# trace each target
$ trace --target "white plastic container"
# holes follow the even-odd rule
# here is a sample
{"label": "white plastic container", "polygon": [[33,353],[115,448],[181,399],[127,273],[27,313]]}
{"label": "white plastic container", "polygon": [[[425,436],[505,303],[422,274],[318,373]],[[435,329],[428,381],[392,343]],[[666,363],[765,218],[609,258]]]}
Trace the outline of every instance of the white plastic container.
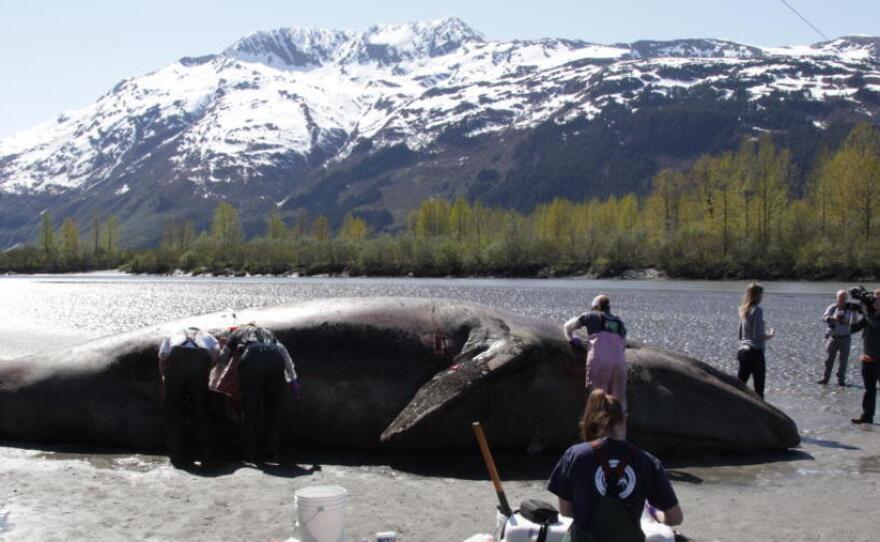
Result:
{"label": "white plastic container", "polygon": [[301,542],[340,542],[344,541],[345,519],[345,508],[348,496],[347,490],[340,486],[313,486],[299,489],[295,492],[296,526],[298,537]]}
{"label": "white plastic container", "polygon": [[[506,519],[503,535],[500,539],[501,542],[532,542],[537,541],[542,526],[532,522],[522,517],[518,512]],[[556,523],[549,525],[546,538],[546,542],[560,542],[568,531],[573,519],[560,516]]]}
{"label": "white plastic container", "polygon": [[[537,540],[539,533],[540,525],[531,522],[516,513],[508,518],[496,510],[496,520],[495,539],[501,542],[533,542]],[[654,520],[645,510],[639,523],[646,537],[646,542],[675,542],[675,533],[671,528]],[[546,542],[560,542],[572,524],[572,519],[560,515],[557,523],[550,526],[548,530]]]}
{"label": "white plastic container", "polygon": [[646,542],[675,542],[675,533],[670,527],[660,523],[653,519],[648,513],[646,507],[642,515],[640,522],[643,533],[645,534]]}

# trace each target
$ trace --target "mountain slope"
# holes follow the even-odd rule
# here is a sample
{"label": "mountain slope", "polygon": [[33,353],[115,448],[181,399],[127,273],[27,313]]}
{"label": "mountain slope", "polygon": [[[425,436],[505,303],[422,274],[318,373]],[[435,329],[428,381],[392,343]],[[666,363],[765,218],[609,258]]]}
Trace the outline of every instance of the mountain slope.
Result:
{"label": "mountain slope", "polygon": [[[869,119],[880,109],[880,49],[877,38],[844,38],[804,47],[758,48],[710,38],[603,46],[575,40],[489,41],[455,17],[436,21],[372,27],[365,32],[289,28],[251,34],[214,56],[188,57],[145,76],[126,79],[92,104],[0,142],[0,246],[30,239],[44,209],[57,219],[71,215],[83,222],[112,211],[121,218],[124,238],[133,244],[154,244],[168,219],[192,219],[204,227],[216,202],[226,199],[239,206],[250,232],[259,231],[265,214],[276,205],[290,215],[300,208],[338,220],[348,211],[360,212],[380,228],[400,222],[406,211],[424,197],[461,195],[524,208],[554,196],[581,197],[644,189],[658,167],[684,162],[703,152],[731,147],[742,136],[769,129],[785,140],[835,143],[838,131],[827,127]],[[810,143],[800,151],[807,160]]]}

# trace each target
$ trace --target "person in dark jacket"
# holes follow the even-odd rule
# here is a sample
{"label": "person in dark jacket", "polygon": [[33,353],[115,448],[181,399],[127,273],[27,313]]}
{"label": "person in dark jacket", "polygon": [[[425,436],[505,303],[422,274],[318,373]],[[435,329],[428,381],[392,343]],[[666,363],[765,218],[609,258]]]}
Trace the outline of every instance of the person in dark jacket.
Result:
{"label": "person in dark jacket", "polygon": [[851,329],[853,333],[863,331],[863,353],[861,357],[861,372],[865,390],[862,403],[862,415],[851,420],[855,424],[873,423],[876,406],[876,391],[877,385],[880,380],[880,289],[874,291],[875,300],[871,306],[862,305],[861,308],[864,318],[852,325]]}
{"label": "person in dark jacket", "polygon": [[182,420],[185,414],[189,414],[198,447],[197,456],[203,463],[211,458],[212,452],[211,426],[208,409],[208,376],[212,366],[218,362],[219,345],[216,339],[208,333],[195,328],[187,328],[165,338],[160,346],[158,354],[161,379],[167,448],[173,464],[179,465],[187,459]]}
{"label": "person in dark jacket", "polygon": [[640,525],[640,517],[647,501],[652,515],[660,522],[672,526],[680,524],[683,519],[683,514],[666,472],[658,459],[624,440],[626,415],[619,400],[598,388],[589,394],[581,425],[581,431],[584,442],[570,447],[559,460],[548,481],[547,489],[558,497],[560,514],[574,519],[569,535],[572,542],[607,540],[622,542],[630,540],[645,541]]}
{"label": "person in dark jacket", "polygon": [[245,453],[247,461],[257,464],[277,460],[285,392],[288,384],[296,387],[297,377],[292,359],[288,351],[269,329],[252,324],[240,327],[231,333],[220,357],[220,365],[226,365],[233,357],[237,357],[241,391]]}

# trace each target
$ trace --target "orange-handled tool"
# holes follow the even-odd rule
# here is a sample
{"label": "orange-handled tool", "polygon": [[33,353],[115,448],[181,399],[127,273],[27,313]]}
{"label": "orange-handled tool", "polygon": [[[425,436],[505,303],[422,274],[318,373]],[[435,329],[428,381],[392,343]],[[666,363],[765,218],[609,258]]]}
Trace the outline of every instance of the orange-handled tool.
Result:
{"label": "orange-handled tool", "polygon": [[472,426],[485,462],[494,486],[499,502],[499,511],[503,514],[508,517],[513,514],[506,497],[486,438],[480,422],[473,422]]}

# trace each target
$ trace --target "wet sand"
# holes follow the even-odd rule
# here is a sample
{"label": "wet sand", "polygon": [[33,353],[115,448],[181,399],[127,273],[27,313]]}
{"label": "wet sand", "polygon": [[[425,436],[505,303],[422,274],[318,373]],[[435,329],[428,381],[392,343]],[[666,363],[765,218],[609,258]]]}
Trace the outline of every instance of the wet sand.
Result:
{"label": "wet sand", "polygon": [[[0,540],[282,540],[294,536],[293,491],[309,485],[340,484],[351,492],[347,512],[347,539],[358,540],[383,530],[396,530],[403,541],[459,541],[479,532],[493,531],[495,496],[476,449],[471,452],[394,455],[289,450],[281,466],[260,470],[229,460],[210,472],[189,472],[173,468],[165,457],[152,455],[41,450],[0,446]],[[805,435],[801,449],[773,456],[716,458],[709,462],[666,462],[686,515],[680,532],[693,540],[829,540],[872,541],[877,539],[874,515],[880,493],[880,426],[856,427],[841,419],[840,429],[817,436]],[[532,497],[554,500],[543,488],[544,479],[557,458],[553,455],[529,457],[524,454],[501,453],[496,459],[511,503]]]}

